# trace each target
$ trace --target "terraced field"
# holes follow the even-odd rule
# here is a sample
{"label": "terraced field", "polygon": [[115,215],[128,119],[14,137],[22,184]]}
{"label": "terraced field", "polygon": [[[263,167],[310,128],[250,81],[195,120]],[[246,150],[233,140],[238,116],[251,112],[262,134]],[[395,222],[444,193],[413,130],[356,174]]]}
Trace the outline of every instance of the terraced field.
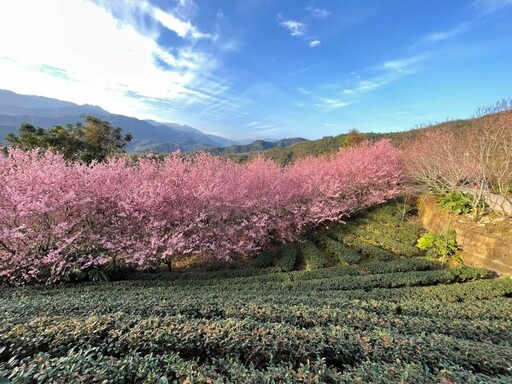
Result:
{"label": "terraced field", "polygon": [[81,284],[72,286],[11,288],[0,290],[0,375],[15,383],[266,383],[508,383],[512,382],[512,278],[496,278],[489,271],[468,267],[450,268],[436,261],[418,255],[411,243],[419,229],[398,219],[396,214],[385,208],[369,212],[344,226],[336,225],[311,233],[308,240],[298,245],[287,244],[276,254],[264,252],[256,263],[260,268],[163,274],[139,274],[126,281]]}

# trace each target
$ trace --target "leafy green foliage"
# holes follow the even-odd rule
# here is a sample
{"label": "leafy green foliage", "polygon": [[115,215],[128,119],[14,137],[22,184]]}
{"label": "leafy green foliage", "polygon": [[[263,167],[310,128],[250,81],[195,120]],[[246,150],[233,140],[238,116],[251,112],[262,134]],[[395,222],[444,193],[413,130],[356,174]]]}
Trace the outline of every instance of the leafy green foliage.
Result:
{"label": "leafy green foliage", "polygon": [[285,148],[292,145],[299,143],[309,141],[302,138],[290,138],[288,139],[283,139],[272,142],[267,141],[263,140],[257,140],[249,144],[239,145],[234,145],[226,147],[219,147],[211,148],[207,149],[207,152],[217,155],[225,155],[242,154],[246,154],[252,152],[259,152],[267,150],[273,148]]}
{"label": "leafy green foliage", "polygon": [[447,193],[439,199],[439,205],[448,211],[453,213],[460,214],[470,214],[473,210],[473,199],[470,194],[464,193],[457,191],[453,191]]}
{"label": "leafy green foliage", "polygon": [[352,129],[346,136],[343,141],[342,146],[344,148],[356,147],[362,143],[366,140],[366,136],[355,129]]}
{"label": "leafy green foliage", "polygon": [[512,180],[511,182],[505,183],[504,183],[501,185],[494,185],[491,191],[492,193],[499,194],[506,196],[512,196]]}
{"label": "leafy green foliage", "polygon": [[423,236],[418,239],[417,244],[418,248],[426,251],[433,256],[439,257],[445,260],[449,257],[455,256],[456,253],[459,248],[456,239],[456,234],[454,230],[448,230],[440,234],[431,232],[426,232]]}
{"label": "leafy green foliage", "polygon": [[293,270],[295,266],[297,257],[297,250],[293,244],[286,244],[281,247],[281,257],[276,264],[276,266],[279,270],[283,272],[287,272]]}
{"label": "leafy green foliage", "polygon": [[325,255],[321,250],[316,247],[314,243],[308,240],[301,244],[301,252],[304,259],[305,267],[306,270],[313,270],[326,267],[328,263],[328,261]]}
{"label": "leafy green foliage", "polygon": [[254,259],[252,263],[254,267],[259,268],[264,268],[269,267],[272,265],[273,261],[273,253],[268,250],[263,250],[265,251],[260,252],[258,256]]}
{"label": "leafy green foliage", "polygon": [[318,236],[318,241],[326,252],[336,259],[340,265],[348,265],[357,263],[361,261],[364,255],[348,247],[343,244],[328,237],[329,236],[322,235]]}
{"label": "leafy green foliage", "polygon": [[132,138],[130,133],[123,135],[120,127],[112,127],[110,123],[93,116],[86,116],[84,125],[80,122],[75,125],[69,124],[65,127],[59,126],[55,126],[48,130],[37,128],[30,124],[26,123],[22,124],[19,130],[18,136],[11,133],[6,136],[6,140],[12,147],[27,150],[37,149],[50,150],[62,154],[67,161],[82,161],[88,164],[94,161],[103,162],[110,156],[117,153],[121,153],[126,145]]}
{"label": "leafy green foliage", "polygon": [[343,224],[339,223],[332,223],[327,226],[330,228],[320,228],[317,233],[310,235],[311,240],[329,257],[341,265],[353,264],[363,261],[377,261],[392,260],[398,257],[413,257],[418,256],[423,252],[415,246],[420,230],[418,226],[404,220],[403,209],[396,204],[390,203],[360,213]]}

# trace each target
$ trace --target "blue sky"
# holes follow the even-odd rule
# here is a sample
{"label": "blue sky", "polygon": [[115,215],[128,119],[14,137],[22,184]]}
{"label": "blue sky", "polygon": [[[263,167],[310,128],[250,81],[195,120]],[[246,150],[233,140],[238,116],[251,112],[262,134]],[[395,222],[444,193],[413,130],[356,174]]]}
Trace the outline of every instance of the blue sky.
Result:
{"label": "blue sky", "polygon": [[311,139],[343,133],[353,128],[363,131],[381,132],[403,130],[431,121],[470,117],[476,109],[512,95],[512,0],[364,0],[279,0],[3,0],[0,5],[0,88],[26,94],[36,94],[80,103],[96,104],[114,113],[191,125],[204,131],[235,139],[296,137],[300,136]]}

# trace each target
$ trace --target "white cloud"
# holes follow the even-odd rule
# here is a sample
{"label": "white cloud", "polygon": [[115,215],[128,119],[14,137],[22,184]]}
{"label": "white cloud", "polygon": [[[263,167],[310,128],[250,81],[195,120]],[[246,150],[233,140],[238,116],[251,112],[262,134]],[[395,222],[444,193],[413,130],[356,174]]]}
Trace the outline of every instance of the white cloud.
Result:
{"label": "white cloud", "polygon": [[337,109],[345,107],[351,104],[351,102],[348,102],[344,100],[329,98],[323,98],[320,103],[316,103],[315,106],[319,108],[325,112],[329,112]]}
{"label": "white cloud", "polygon": [[290,20],[285,20],[280,22],[281,26],[286,29],[290,32],[291,36],[298,37],[304,36],[306,32],[307,26],[303,23],[298,21]]}
{"label": "white cloud", "polygon": [[188,21],[181,20],[172,14],[165,12],[160,9],[156,7],[150,7],[151,13],[155,19],[159,21],[163,26],[170,30],[174,31],[179,37],[183,38],[190,37],[194,39],[215,39],[216,37],[212,35],[201,32]]}
{"label": "white cloud", "polygon": [[[115,18],[112,12],[91,2],[82,0],[50,0],[46,1],[13,0],[0,3],[0,63],[0,88],[9,89],[20,93],[35,94],[67,100],[81,104],[86,103],[99,105],[112,112],[141,117],[154,116],[154,109],[147,101],[164,100],[187,104],[199,102],[215,103],[215,96],[225,91],[226,87],[205,78],[217,67],[217,63],[208,55],[189,46],[178,50],[166,51],[157,44],[158,30],[151,27],[144,29],[133,25],[136,17],[124,19]],[[168,18],[166,28],[172,29],[179,35],[193,39],[203,37],[190,23]],[[129,14],[134,5],[127,0],[127,9],[121,10],[116,14]],[[213,96],[202,89],[212,89]],[[155,60],[161,61],[163,67],[155,64]],[[162,20],[165,14],[156,12]],[[146,2],[145,10],[150,10]],[[23,29],[19,26],[23,19]]]}
{"label": "white cloud", "polygon": [[312,6],[307,6],[306,9],[313,17],[318,18],[325,18],[331,14],[331,12],[325,9],[317,8],[316,8]]}
{"label": "white cloud", "polygon": [[318,40],[313,40],[315,41],[311,41],[309,44],[310,47],[313,48],[318,46],[322,43]]}

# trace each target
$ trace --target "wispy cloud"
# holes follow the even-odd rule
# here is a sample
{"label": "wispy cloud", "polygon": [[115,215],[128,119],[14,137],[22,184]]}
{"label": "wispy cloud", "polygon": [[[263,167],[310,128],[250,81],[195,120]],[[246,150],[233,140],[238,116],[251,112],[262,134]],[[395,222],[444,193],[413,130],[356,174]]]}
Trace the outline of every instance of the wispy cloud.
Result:
{"label": "wispy cloud", "polygon": [[54,67],[49,65],[44,65],[44,64],[38,66],[38,70],[42,72],[58,78],[67,79],[71,79],[69,73],[65,70],[61,68]]}
{"label": "wispy cloud", "polygon": [[374,76],[367,78],[361,78],[360,76],[355,86],[351,88],[345,88],[342,93],[345,95],[355,95],[372,91],[381,88],[406,76],[415,73],[418,69],[417,67],[427,58],[427,54],[418,54],[418,55],[400,59],[388,60],[378,65],[373,68]]}
{"label": "wispy cloud", "polygon": [[483,15],[485,15],[499,10],[506,7],[512,6],[512,0],[474,0],[471,5],[476,9]]}
{"label": "wispy cloud", "polygon": [[295,20],[284,20],[280,22],[280,26],[288,30],[293,37],[299,37],[304,36],[306,32],[307,26],[306,24]]}
{"label": "wispy cloud", "polygon": [[462,34],[470,29],[469,25],[465,23],[458,25],[451,29],[444,31],[435,32],[427,35],[420,42],[432,43],[436,43],[442,41],[447,40]]}
{"label": "wispy cloud", "polygon": [[420,54],[405,58],[386,61],[380,66],[384,69],[396,73],[411,73],[415,71],[415,65],[421,62],[425,59],[425,54]]}
{"label": "wispy cloud", "polygon": [[315,103],[315,106],[321,110],[323,112],[330,112],[347,106],[353,103],[347,101],[343,99],[326,98],[322,98],[319,102]]}
{"label": "wispy cloud", "polygon": [[321,43],[322,42],[318,40],[314,40],[315,41],[311,41],[309,44],[310,47],[313,48],[318,47]]}
{"label": "wispy cloud", "polygon": [[355,87],[346,89],[343,90],[343,94],[348,95],[352,95],[365,92],[371,91],[380,88],[385,85],[389,83],[390,81],[384,79],[380,79],[376,78],[371,80],[363,80],[359,81]]}
{"label": "wispy cloud", "polygon": [[321,19],[324,18],[329,17],[327,16],[331,15],[331,12],[325,9],[319,8],[317,8],[313,6],[309,6],[304,9],[309,12],[313,17]]}

